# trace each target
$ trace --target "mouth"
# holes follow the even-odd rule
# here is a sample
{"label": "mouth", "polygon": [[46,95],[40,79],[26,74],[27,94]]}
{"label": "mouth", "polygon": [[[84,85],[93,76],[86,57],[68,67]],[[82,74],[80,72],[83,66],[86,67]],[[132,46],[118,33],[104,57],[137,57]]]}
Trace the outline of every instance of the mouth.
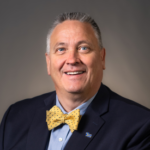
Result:
{"label": "mouth", "polygon": [[77,75],[82,74],[86,71],[75,71],[73,72],[65,72],[65,74],[70,75]]}

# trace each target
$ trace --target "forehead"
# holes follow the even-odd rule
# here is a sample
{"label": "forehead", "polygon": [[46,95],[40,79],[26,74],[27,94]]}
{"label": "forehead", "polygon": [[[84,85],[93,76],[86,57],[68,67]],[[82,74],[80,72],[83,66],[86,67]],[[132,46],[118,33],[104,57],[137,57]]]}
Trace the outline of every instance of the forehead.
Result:
{"label": "forehead", "polygon": [[79,30],[85,32],[83,31],[88,31],[90,28],[90,31],[94,32],[93,28],[92,27],[89,23],[82,22],[75,20],[68,20],[66,21],[65,21],[57,25],[54,29],[52,33],[52,35],[58,33],[56,32],[66,31],[64,30],[68,31],[67,30],[78,32]]}
{"label": "forehead", "polygon": [[50,39],[52,44],[52,42],[60,41],[58,42],[64,42],[60,40],[75,40],[73,41],[80,40],[88,40],[92,42],[94,42],[93,45],[96,42],[98,42],[97,37],[96,39],[95,33],[92,27],[89,23],[86,23],[74,20],[67,20],[62,23],[58,24],[54,29],[52,33]]}

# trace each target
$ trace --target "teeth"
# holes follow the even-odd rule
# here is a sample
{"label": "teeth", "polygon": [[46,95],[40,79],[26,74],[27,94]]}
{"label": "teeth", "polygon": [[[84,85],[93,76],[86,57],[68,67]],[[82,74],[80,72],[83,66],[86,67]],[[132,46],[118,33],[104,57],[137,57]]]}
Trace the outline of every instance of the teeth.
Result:
{"label": "teeth", "polygon": [[83,71],[79,71],[81,72],[67,72],[66,74],[70,75],[79,74],[83,73]]}

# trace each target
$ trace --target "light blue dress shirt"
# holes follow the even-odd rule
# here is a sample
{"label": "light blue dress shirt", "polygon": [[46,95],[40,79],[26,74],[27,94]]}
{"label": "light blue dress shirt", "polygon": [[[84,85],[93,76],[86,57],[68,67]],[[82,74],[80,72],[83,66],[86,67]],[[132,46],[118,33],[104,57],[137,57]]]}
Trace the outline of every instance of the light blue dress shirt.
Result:
{"label": "light blue dress shirt", "polygon": [[[46,150],[64,150],[65,147],[72,134],[72,132],[70,130],[68,125],[66,124],[62,124],[52,130],[51,132],[50,139],[48,146],[48,149]],[[93,97],[87,101],[76,108],[74,110],[76,109],[80,109],[80,115],[82,115],[83,116],[86,110],[89,105],[93,100],[95,98],[96,94]],[[68,113],[64,110],[59,101],[57,95],[56,96],[56,106],[58,106],[64,114],[68,114],[72,112],[73,110],[71,112]]]}

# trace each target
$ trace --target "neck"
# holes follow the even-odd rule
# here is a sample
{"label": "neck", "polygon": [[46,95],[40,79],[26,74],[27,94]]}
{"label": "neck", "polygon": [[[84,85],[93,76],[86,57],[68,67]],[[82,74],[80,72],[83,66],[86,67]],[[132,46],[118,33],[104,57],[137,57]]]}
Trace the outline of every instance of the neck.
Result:
{"label": "neck", "polygon": [[66,93],[68,94],[61,93],[56,91],[59,101],[62,106],[66,112],[69,112],[73,110],[77,107],[81,105],[82,104],[87,101],[97,93],[95,92],[87,96],[87,93],[86,95],[79,93],[80,94],[74,93]]}

